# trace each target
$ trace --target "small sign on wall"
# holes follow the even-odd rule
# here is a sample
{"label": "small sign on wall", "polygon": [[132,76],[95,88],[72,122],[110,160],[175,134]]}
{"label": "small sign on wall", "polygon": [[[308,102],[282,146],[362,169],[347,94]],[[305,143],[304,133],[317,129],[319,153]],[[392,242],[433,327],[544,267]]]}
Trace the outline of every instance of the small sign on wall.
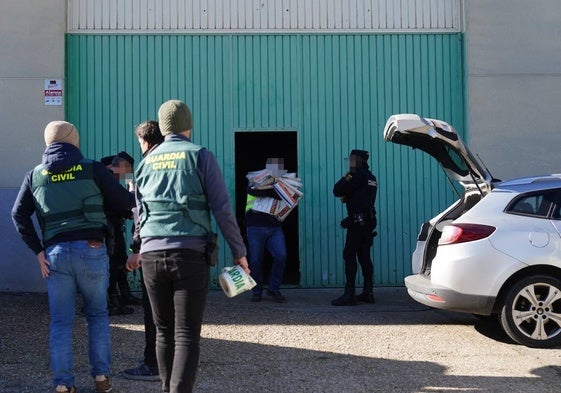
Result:
{"label": "small sign on wall", "polygon": [[44,88],[44,105],[58,105],[58,106],[62,105],[62,80],[58,79],[45,79]]}

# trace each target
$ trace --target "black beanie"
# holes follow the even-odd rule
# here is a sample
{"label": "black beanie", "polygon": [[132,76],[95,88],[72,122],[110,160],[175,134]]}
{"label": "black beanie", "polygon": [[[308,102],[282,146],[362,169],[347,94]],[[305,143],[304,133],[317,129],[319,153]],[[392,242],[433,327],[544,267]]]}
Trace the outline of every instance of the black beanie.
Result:
{"label": "black beanie", "polygon": [[114,155],[110,155],[112,156],[107,156],[103,157],[100,159],[101,163],[105,166],[111,165],[113,160],[116,156]]}
{"label": "black beanie", "polygon": [[369,155],[368,151],[353,149],[350,154],[351,156],[354,155],[361,158],[365,161],[368,161],[369,157]]}
{"label": "black beanie", "polygon": [[116,159],[117,157],[126,161],[132,166],[134,165],[134,158],[124,151],[120,151],[115,157]]}

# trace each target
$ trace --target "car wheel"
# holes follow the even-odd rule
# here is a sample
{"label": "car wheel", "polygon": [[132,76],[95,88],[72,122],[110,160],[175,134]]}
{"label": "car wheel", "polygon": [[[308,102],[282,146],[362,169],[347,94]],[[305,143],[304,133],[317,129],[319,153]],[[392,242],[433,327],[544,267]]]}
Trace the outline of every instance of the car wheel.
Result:
{"label": "car wheel", "polygon": [[501,326],[508,336],[518,343],[530,347],[546,348],[561,344],[561,281],[551,276],[537,275],[522,279],[511,286],[506,295],[499,319]]}

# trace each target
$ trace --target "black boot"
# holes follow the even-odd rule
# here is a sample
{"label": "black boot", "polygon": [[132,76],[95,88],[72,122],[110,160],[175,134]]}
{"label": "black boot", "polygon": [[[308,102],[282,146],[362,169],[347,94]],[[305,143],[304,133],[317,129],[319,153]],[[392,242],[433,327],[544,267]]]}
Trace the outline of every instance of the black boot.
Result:
{"label": "black boot", "polygon": [[129,291],[125,291],[124,294],[123,292],[120,299],[122,304],[129,305],[139,305],[143,304],[141,299],[136,297]]}
{"label": "black boot", "polygon": [[340,297],[336,299],[332,300],[331,304],[334,306],[352,306],[357,304],[356,298],[355,298],[354,294],[351,294],[346,292]]}
{"label": "black boot", "polygon": [[131,314],[135,311],[132,307],[128,307],[121,303],[121,302],[118,295],[116,294],[111,294],[110,296],[109,294],[109,299],[108,312],[110,316],[115,315],[124,315]]}
{"label": "black boot", "polygon": [[368,303],[373,304],[375,303],[375,299],[374,298],[373,293],[365,290],[366,291],[364,291],[356,297],[356,300],[360,302]]}
{"label": "black boot", "polygon": [[142,300],[134,296],[131,291],[128,282],[127,277],[127,273],[121,271],[118,280],[118,284],[119,290],[121,294],[120,300],[123,305],[142,305]]}

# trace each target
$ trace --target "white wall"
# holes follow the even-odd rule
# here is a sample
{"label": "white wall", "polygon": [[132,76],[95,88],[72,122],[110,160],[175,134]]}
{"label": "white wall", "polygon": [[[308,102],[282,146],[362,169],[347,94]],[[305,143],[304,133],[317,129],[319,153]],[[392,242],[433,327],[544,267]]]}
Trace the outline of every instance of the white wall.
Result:
{"label": "white wall", "polygon": [[466,0],[466,36],[469,138],[470,148],[481,156],[494,176],[503,179],[543,173],[561,173],[561,161],[558,157],[561,144],[561,53],[561,2],[557,0],[543,0],[529,2],[525,0]]}
{"label": "white wall", "polygon": [[40,162],[44,148],[43,129],[50,120],[64,119],[63,106],[44,106],[44,79],[64,79],[64,36],[66,29],[66,0],[1,0],[0,5],[0,110],[0,119],[2,119],[2,143],[0,143],[0,156],[4,167],[0,174],[0,255],[0,290],[43,291],[45,287],[33,253],[27,249],[14,230],[10,216],[10,211],[16,194],[25,172]]}

